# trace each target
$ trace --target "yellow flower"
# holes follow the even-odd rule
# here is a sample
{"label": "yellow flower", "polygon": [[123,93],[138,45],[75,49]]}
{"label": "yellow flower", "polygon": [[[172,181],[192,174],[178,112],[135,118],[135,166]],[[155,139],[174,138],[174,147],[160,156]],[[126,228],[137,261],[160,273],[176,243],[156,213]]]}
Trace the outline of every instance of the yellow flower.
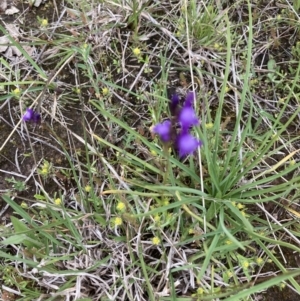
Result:
{"label": "yellow flower", "polygon": [[231,90],[229,86],[226,86],[225,89],[225,93],[227,93]]}
{"label": "yellow flower", "polygon": [[282,282],[279,284],[279,288],[282,289],[284,289],[286,286],[286,284]]}
{"label": "yellow flower", "polygon": [[237,206],[238,209],[242,209],[246,206],[240,203],[238,203]]}
{"label": "yellow flower", "polygon": [[122,221],[123,223],[122,218],[118,217],[116,217],[114,221],[115,226],[118,226],[122,225]]}
{"label": "yellow flower", "polygon": [[256,263],[259,265],[261,265],[263,262],[264,261],[263,258],[260,257],[256,259]]}
{"label": "yellow flower", "polygon": [[245,270],[246,269],[249,267],[250,263],[249,262],[245,260],[245,261],[242,262],[242,266]]}
{"label": "yellow flower", "polygon": [[48,20],[46,19],[42,19],[41,22],[41,26],[46,27],[48,24]]}
{"label": "yellow flower", "polygon": [[167,206],[169,203],[169,199],[168,198],[164,198],[162,201],[162,205],[165,206]]}
{"label": "yellow flower", "polygon": [[241,214],[245,217],[247,217],[248,216],[246,212],[247,211],[241,211]]}
{"label": "yellow flower", "polygon": [[44,175],[42,176],[47,176],[51,171],[52,166],[51,163],[47,162],[49,161],[44,160],[44,162],[42,166],[41,165],[41,169],[38,169],[39,174]]}
{"label": "yellow flower", "polygon": [[15,97],[19,97],[21,93],[21,90],[18,88],[17,88],[13,90],[12,93]]}
{"label": "yellow flower", "polygon": [[154,220],[157,224],[160,220],[160,216],[158,214],[154,216]]}
{"label": "yellow flower", "polygon": [[294,159],[290,161],[290,166],[294,166],[296,163],[296,161]]}
{"label": "yellow flower", "polygon": [[221,47],[219,43],[215,43],[214,46],[215,49],[217,50]]}
{"label": "yellow flower", "polygon": [[190,235],[195,234],[195,230],[191,228],[188,230],[188,232]]}
{"label": "yellow flower", "polygon": [[197,292],[198,295],[202,295],[204,292],[203,288],[199,288],[198,287]]}
{"label": "yellow flower", "polygon": [[42,175],[47,175],[49,173],[49,169],[47,167],[43,167],[40,172]]}
{"label": "yellow flower", "polygon": [[84,189],[85,191],[89,193],[91,191],[92,187],[90,185],[86,185]]}
{"label": "yellow flower", "polygon": [[55,205],[60,206],[62,202],[63,201],[59,198],[56,198],[54,201]]}
{"label": "yellow flower", "polygon": [[232,243],[232,241],[228,239],[227,241],[226,239],[226,244],[229,245],[233,244]]}
{"label": "yellow flower", "polygon": [[108,95],[109,91],[110,90],[106,87],[105,86],[102,90],[102,94],[105,96]]}
{"label": "yellow flower", "polygon": [[137,47],[133,49],[133,54],[137,57],[139,57],[141,53],[141,50]]}
{"label": "yellow flower", "polygon": [[207,123],[206,125],[205,123],[205,128],[208,129],[212,129],[214,125],[213,123]]}
{"label": "yellow flower", "polygon": [[22,208],[27,209],[28,207],[28,205],[24,202],[22,202],[21,205]]}
{"label": "yellow flower", "polygon": [[119,202],[116,207],[118,209],[116,210],[123,211],[124,211],[126,207],[125,203],[123,202]]}
{"label": "yellow flower", "polygon": [[159,245],[160,243],[160,239],[156,236],[152,238],[152,241],[153,245]]}
{"label": "yellow flower", "polygon": [[151,153],[153,156],[157,156],[157,155],[156,151],[152,150],[151,149]]}

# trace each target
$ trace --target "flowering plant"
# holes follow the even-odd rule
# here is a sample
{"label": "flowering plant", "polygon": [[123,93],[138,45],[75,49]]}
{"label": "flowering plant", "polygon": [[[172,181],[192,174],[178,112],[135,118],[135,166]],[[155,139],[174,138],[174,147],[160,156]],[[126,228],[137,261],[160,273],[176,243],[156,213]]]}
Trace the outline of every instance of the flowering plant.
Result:
{"label": "flowering plant", "polygon": [[[170,103],[170,111],[173,117],[172,120],[166,120],[161,123],[159,123],[154,126],[152,131],[159,136],[161,140],[165,143],[173,142],[175,147],[179,153],[179,157],[181,158],[194,153],[195,150],[202,145],[202,141],[199,140],[193,136],[190,132],[192,127],[199,124],[199,120],[197,117],[193,106],[195,95],[193,92],[189,92],[186,97],[182,107],[180,105],[180,97],[176,94],[172,95]],[[180,126],[180,130],[177,133],[176,126],[177,122]]]}
{"label": "flowering plant", "polygon": [[27,122],[31,122],[36,123],[40,122],[40,114],[36,112],[32,109],[31,108],[27,108],[25,114],[23,116],[23,120]]}

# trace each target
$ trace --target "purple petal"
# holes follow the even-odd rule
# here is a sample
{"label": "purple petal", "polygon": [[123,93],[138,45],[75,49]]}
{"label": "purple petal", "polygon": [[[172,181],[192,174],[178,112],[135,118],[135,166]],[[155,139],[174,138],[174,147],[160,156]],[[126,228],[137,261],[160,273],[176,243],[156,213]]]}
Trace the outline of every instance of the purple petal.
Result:
{"label": "purple petal", "polygon": [[180,99],[178,95],[177,94],[173,94],[171,97],[170,106],[170,111],[172,116],[175,116],[176,114],[176,113]]}
{"label": "purple petal", "polygon": [[160,123],[154,126],[153,131],[154,133],[158,134],[163,142],[167,142],[171,140],[171,121],[169,120],[167,120],[162,123]]}
{"label": "purple petal", "polygon": [[34,111],[30,108],[28,108],[23,116],[23,120],[26,121],[31,121],[34,114]]}
{"label": "purple petal", "polygon": [[202,142],[187,132],[183,132],[178,136],[177,141],[177,147],[179,151],[179,154],[180,158],[181,158],[188,155],[193,154],[193,153],[196,149],[202,145]]}
{"label": "purple petal", "polygon": [[32,119],[33,122],[35,123],[39,123],[41,118],[40,119],[40,114],[35,112],[34,113]]}
{"label": "purple petal", "polygon": [[198,125],[199,123],[199,121],[193,108],[194,107],[188,106],[184,106],[181,110],[178,117],[178,121],[180,122],[183,131],[188,130],[191,126]]}
{"label": "purple petal", "polygon": [[40,122],[40,114],[34,111],[33,109],[29,108],[28,108],[23,116],[23,120],[27,122],[32,122],[36,123]]}
{"label": "purple petal", "polygon": [[194,101],[196,97],[195,98],[195,93],[193,92],[188,92],[188,93],[185,100],[184,107],[193,107]]}

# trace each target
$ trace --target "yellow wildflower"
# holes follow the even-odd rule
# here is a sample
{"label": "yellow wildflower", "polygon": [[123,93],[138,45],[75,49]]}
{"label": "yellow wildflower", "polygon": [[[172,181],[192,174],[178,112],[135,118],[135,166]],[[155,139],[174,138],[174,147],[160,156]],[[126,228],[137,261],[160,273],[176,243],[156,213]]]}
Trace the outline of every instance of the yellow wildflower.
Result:
{"label": "yellow wildflower", "polygon": [[206,125],[205,123],[205,128],[208,129],[212,129],[214,125],[213,123],[207,123]]}
{"label": "yellow wildflower", "polygon": [[158,214],[154,216],[154,220],[157,224],[160,220],[160,216]]}
{"label": "yellow wildflower", "polygon": [[90,185],[86,185],[84,189],[85,191],[89,193],[91,191],[92,187]]}
{"label": "yellow wildflower", "polygon": [[164,198],[162,201],[162,205],[165,206],[169,205],[169,199],[168,198]]}
{"label": "yellow wildflower", "polygon": [[246,260],[242,262],[242,266],[245,270],[246,269],[250,266],[250,263]]}
{"label": "yellow wildflower", "polygon": [[59,198],[56,198],[54,201],[55,205],[60,206],[62,202],[63,201]]}
{"label": "yellow wildflower", "polygon": [[41,26],[46,27],[48,24],[48,20],[46,19],[42,19],[41,22]]}
{"label": "yellow wildflower", "polygon": [[114,221],[115,226],[118,226],[122,225],[122,221],[123,223],[122,218],[118,217],[116,217]]}
{"label": "yellow wildflower", "polygon": [[225,89],[225,93],[227,93],[231,90],[229,86],[226,86]]}
{"label": "yellow wildflower", "polygon": [[137,57],[139,57],[141,53],[141,50],[137,47],[133,49],[133,54]]}
{"label": "yellow wildflower", "polygon": [[190,235],[195,234],[195,230],[191,228],[188,230],[188,232]]}
{"label": "yellow wildflower", "polygon": [[242,209],[246,206],[240,203],[238,203],[237,206],[238,209]]}
{"label": "yellow wildflower", "polygon": [[49,173],[49,169],[47,167],[43,167],[40,171],[41,174],[43,175],[47,175]]}
{"label": "yellow wildflower", "polygon": [[245,217],[247,217],[248,216],[245,210],[240,212],[242,213],[241,214]]}
{"label": "yellow wildflower", "polygon": [[280,290],[284,289],[286,286],[287,285],[283,282],[282,281],[279,285]]}
{"label": "yellow wildflower", "polygon": [[21,90],[18,88],[17,88],[13,90],[12,93],[15,97],[19,97],[21,93]]}
{"label": "yellow wildflower", "polygon": [[27,209],[28,207],[28,205],[24,202],[22,202],[21,205],[22,208]]}
{"label": "yellow wildflower", "polygon": [[157,152],[153,150],[151,150],[151,154],[154,156],[157,156]]}
{"label": "yellow wildflower", "polygon": [[153,245],[159,245],[160,243],[160,239],[156,236],[152,238],[152,241]]}
{"label": "yellow wildflower", "polygon": [[124,211],[126,207],[125,203],[123,202],[119,202],[116,207],[118,209],[116,210],[123,211]]}
{"label": "yellow wildflower", "polygon": [[108,95],[109,91],[110,90],[106,87],[105,86],[102,90],[102,94],[105,96]]}
{"label": "yellow wildflower", "polygon": [[259,265],[261,265],[263,262],[264,261],[263,258],[259,257],[256,259],[256,263]]}

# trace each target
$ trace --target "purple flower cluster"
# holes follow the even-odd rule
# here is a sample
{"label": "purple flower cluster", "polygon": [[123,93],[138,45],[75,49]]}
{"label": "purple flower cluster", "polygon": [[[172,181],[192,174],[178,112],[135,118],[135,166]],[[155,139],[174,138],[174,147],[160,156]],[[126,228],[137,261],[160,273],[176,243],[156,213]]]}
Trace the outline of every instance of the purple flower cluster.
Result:
{"label": "purple flower cluster", "polygon": [[[197,117],[193,107],[194,99],[195,96],[193,92],[189,92],[186,97],[184,103],[182,107],[180,107],[180,99],[178,95],[174,94],[171,98],[170,106],[170,110],[174,120],[175,125],[169,120],[156,124],[153,129],[153,132],[159,136],[162,141],[166,143],[172,141],[176,149],[178,150],[180,158],[184,157],[188,155],[193,154],[196,149],[202,145],[202,142],[190,134],[190,129],[194,126],[199,125],[199,120]],[[176,123],[179,123],[180,127],[179,133],[177,133],[176,128]]]}
{"label": "purple flower cluster", "polygon": [[40,114],[36,112],[32,109],[31,108],[27,108],[25,114],[23,116],[23,120],[27,122],[39,123],[41,119],[40,116]]}

